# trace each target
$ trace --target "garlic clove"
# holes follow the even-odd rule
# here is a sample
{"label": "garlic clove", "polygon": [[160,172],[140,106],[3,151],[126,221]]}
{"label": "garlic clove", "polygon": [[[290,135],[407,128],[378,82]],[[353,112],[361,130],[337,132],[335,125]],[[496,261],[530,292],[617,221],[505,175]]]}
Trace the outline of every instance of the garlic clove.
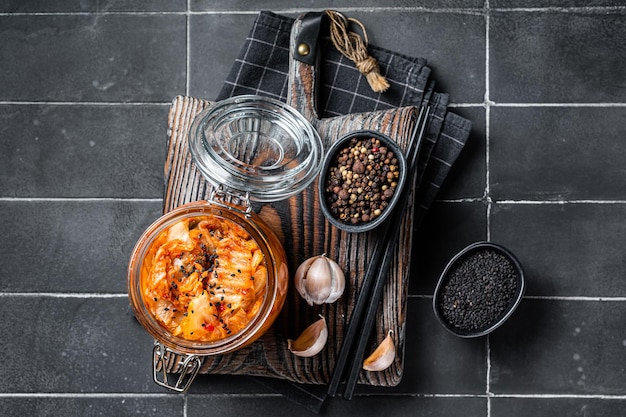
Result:
{"label": "garlic clove", "polygon": [[307,302],[310,305],[316,304],[331,303],[340,298],[344,291],[345,287],[345,276],[338,264],[334,261],[328,258],[324,254],[312,257],[303,262],[296,271],[294,279],[296,288],[298,292]]}
{"label": "garlic clove", "polygon": [[342,295],[344,291],[345,287],[345,276],[343,271],[337,263],[327,258],[326,258],[331,271],[331,276],[333,279],[331,283],[331,291],[328,297],[325,302],[328,303],[332,303],[338,300]]}
{"label": "garlic clove", "polygon": [[296,272],[296,287],[301,295],[309,305],[318,304],[322,304],[330,295],[332,290],[331,287],[332,283],[331,270],[324,255],[308,259],[302,265],[302,269],[298,268]]}
{"label": "garlic clove", "polygon": [[370,356],[363,361],[363,369],[369,371],[381,371],[389,367],[394,361],[396,353],[395,344],[392,335],[392,331],[389,331],[387,335]]}
{"label": "garlic clove", "polygon": [[310,357],[315,355],[321,351],[326,344],[328,336],[328,331],[325,318],[320,315],[320,319],[315,322],[306,328],[296,340],[288,339],[287,341],[289,350],[294,354],[301,357]]}

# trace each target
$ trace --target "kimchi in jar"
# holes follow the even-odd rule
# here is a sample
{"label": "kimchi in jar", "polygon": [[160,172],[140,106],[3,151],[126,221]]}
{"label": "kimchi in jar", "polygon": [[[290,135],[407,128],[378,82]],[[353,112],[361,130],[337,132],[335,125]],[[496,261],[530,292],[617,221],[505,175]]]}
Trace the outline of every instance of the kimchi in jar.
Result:
{"label": "kimchi in jar", "polygon": [[216,203],[197,202],[176,209],[163,216],[149,228],[139,240],[131,258],[129,270],[129,292],[132,306],[139,321],[159,342],[178,353],[198,354],[203,355],[229,352],[247,345],[263,334],[276,318],[285,300],[288,282],[288,275],[284,250],[277,237],[257,215]]}

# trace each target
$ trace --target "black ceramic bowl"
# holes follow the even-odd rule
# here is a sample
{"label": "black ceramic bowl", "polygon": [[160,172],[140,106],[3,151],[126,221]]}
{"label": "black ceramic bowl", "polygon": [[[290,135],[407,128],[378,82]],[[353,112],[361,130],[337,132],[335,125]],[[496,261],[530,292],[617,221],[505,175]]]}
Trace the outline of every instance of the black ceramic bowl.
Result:
{"label": "black ceramic bowl", "polygon": [[521,301],[525,288],[525,279],[521,264],[511,252],[502,246],[488,242],[478,242],[468,246],[452,258],[445,268],[436,287],[433,299],[433,307],[436,317],[447,330],[458,336],[467,338],[487,335],[506,321],[513,313]]}
{"label": "black ceramic bowl", "polygon": [[[323,163],[318,184],[318,192],[322,211],[331,224],[342,230],[350,232],[363,232],[371,230],[383,223],[393,210],[398,201],[407,177],[406,159],[401,149],[391,138],[378,132],[370,130],[360,130],[349,133],[337,140],[326,153]],[[365,221],[360,218],[354,223],[347,219],[341,219],[332,206],[332,192],[326,191],[328,178],[332,167],[337,165],[336,158],[346,147],[350,147],[352,139],[365,140],[372,138],[380,140],[380,149],[384,146],[387,150],[392,152],[397,160],[395,167],[399,176],[394,180],[396,184],[392,196],[384,201],[387,205],[381,211],[379,215],[372,215],[370,219]],[[367,170],[363,173],[358,175],[367,175]],[[373,198],[373,191],[369,196]]]}

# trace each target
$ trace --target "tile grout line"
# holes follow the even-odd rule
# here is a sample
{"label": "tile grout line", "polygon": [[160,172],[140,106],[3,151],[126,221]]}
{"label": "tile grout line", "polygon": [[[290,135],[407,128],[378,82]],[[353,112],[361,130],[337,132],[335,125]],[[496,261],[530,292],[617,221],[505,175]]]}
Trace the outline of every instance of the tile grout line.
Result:
{"label": "tile grout line", "polygon": [[190,36],[191,38],[190,29],[190,1],[192,0],[187,0],[186,5],[186,20],[185,18],[186,26],[186,68],[185,72],[186,76],[185,95],[190,97]]}
{"label": "tile grout line", "polygon": [[[171,392],[157,393],[159,392],[129,392],[124,392],[8,392],[0,393],[0,398],[22,398],[26,397],[41,398],[172,398],[176,396],[185,397],[202,397],[208,395],[203,393],[192,394],[188,393],[183,394]],[[257,398],[262,397],[266,398],[273,397],[281,397],[281,394],[265,393],[242,393],[238,394],[224,393],[212,393],[211,396],[223,398]]]}
{"label": "tile grout line", "polygon": [[127,102],[121,101],[117,102],[95,101],[85,101],[81,102],[71,101],[38,101],[16,100],[1,100],[0,105],[25,105],[23,106],[31,105],[35,106],[39,105],[44,106],[44,105],[51,106],[99,106],[104,107],[108,106],[112,107],[137,106],[170,106],[172,101],[164,102],[143,102],[139,101],[133,102]]}
{"label": "tile grout line", "polygon": [[[487,200],[486,223],[486,240],[490,242],[491,238],[490,228],[491,229],[490,219],[491,209],[490,186],[490,17],[489,0],[485,0],[484,5],[485,33],[485,90],[484,95],[485,117],[485,175],[485,196]],[[490,417],[490,402],[489,398],[490,386],[490,373],[491,369],[489,336],[487,336],[485,341],[486,345],[486,384],[485,393],[487,396],[487,417]]]}
{"label": "tile grout line", "polygon": [[[588,302],[626,302],[626,296],[580,296],[572,295],[568,296],[550,295],[524,295],[524,299],[544,300],[553,301],[565,301]],[[408,297],[418,299],[433,299],[433,294],[409,294]]]}
{"label": "tile grout line", "polygon": [[[495,200],[491,199],[490,203],[495,204],[524,205],[549,205],[586,204],[621,205],[626,204],[626,200],[579,199],[565,200]],[[441,204],[452,203],[478,203],[483,202],[487,199],[484,197],[476,197],[452,199],[437,199],[436,202]]]}
{"label": "tile grout line", "polygon": [[[0,393],[0,398],[108,398],[112,399],[123,398],[172,398],[178,394],[171,393],[161,393],[129,392],[124,392],[10,392]],[[500,399],[589,399],[626,401],[626,395],[616,394],[576,394],[546,393],[501,393],[499,394],[492,394],[488,397]],[[390,393],[357,393],[356,397],[370,397],[374,396],[418,398],[486,398],[485,394],[461,393]],[[222,398],[282,398],[283,394],[273,393],[243,393],[239,394],[223,393],[212,393],[211,396]],[[184,403],[186,399],[206,397],[205,393],[181,394]]]}
{"label": "tile grout line", "polygon": [[147,198],[103,197],[0,197],[0,202],[157,202],[162,203],[164,198]]}
{"label": "tile grout line", "polygon": [[548,205],[552,204],[556,205],[575,204],[626,204],[626,200],[604,200],[600,199],[596,200],[590,199],[574,199],[572,200],[501,200],[497,201],[498,204],[525,205],[523,204],[534,205],[539,205],[543,204]]}
{"label": "tile grout line", "polygon": [[567,107],[576,108],[580,107],[585,108],[585,107],[600,108],[608,108],[615,107],[617,108],[626,107],[626,103],[622,102],[592,102],[588,103],[580,102],[566,102],[568,103],[550,102],[543,103],[537,102],[521,103],[509,102],[505,102],[499,103],[495,102],[491,102],[490,105],[496,107],[517,107],[521,108],[526,107],[558,107],[569,108]]}
{"label": "tile grout line", "polygon": [[486,240],[491,241],[491,226],[490,222],[491,216],[491,206],[492,202],[490,192],[490,112],[491,108],[490,93],[490,7],[489,0],[485,0],[484,7],[485,29],[485,84],[484,101],[483,103],[485,110],[485,181],[484,198],[487,202],[486,221]]}
{"label": "tile grout line", "polygon": [[492,394],[489,396],[483,394],[461,393],[395,393],[373,394],[361,393],[356,395],[360,397],[382,396],[391,397],[433,398],[488,398],[488,397],[499,399],[588,399],[611,400],[626,400],[626,395],[618,394],[571,394],[549,393],[508,393]]}
{"label": "tile grout line", "polygon": [[[259,10],[211,10],[191,11],[188,5],[186,11],[78,11],[52,12],[0,12],[0,17],[39,16],[82,16],[105,15],[133,15],[137,16],[184,15],[252,14],[257,14]],[[414,12],[437,13],[468,14],[479,14],[484,12],[486,8],[472,7],[418,7],[412,6],[384,7],[343,7],[340,11],[349,12],[367,12],[371,13],[384,12]],[[552,13],[556,12],[571,13],[589,12],[593,13],[620,12],[626,11],[626,6],[549,6],[547,7],[507,7],[490,8],[490,11],[518,13]],[[321,10],[325,8],[296,8],[272,9],[277,13],[301,13],[316,10]]]}
{"label": "tile grout line", "polygon": [[32,297],[51,298],[66,298],[89,299],[99,299],[128,298],[128,292],[113,293],[73,292],[0,292],[0,298],[16,297],[15,298],[21,297],[24,298]]}

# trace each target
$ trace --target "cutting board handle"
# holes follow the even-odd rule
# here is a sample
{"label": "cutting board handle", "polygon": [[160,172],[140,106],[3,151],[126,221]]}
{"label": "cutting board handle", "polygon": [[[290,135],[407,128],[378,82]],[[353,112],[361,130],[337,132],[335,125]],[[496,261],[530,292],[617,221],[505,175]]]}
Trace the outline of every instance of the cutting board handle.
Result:
{"label": "cutting board handle", "polygon": [[314,124],[319,119],[317,111],[317,73],[316,69],[320,60],[320,54],[317,49],[317,41],[321,24],[323,20],[323,14],[318,12],[303,14],[294,21],[291,32],[290,44],[288,85],[289,89],[287,99],[287,103],[296,109],[310,122]]}

